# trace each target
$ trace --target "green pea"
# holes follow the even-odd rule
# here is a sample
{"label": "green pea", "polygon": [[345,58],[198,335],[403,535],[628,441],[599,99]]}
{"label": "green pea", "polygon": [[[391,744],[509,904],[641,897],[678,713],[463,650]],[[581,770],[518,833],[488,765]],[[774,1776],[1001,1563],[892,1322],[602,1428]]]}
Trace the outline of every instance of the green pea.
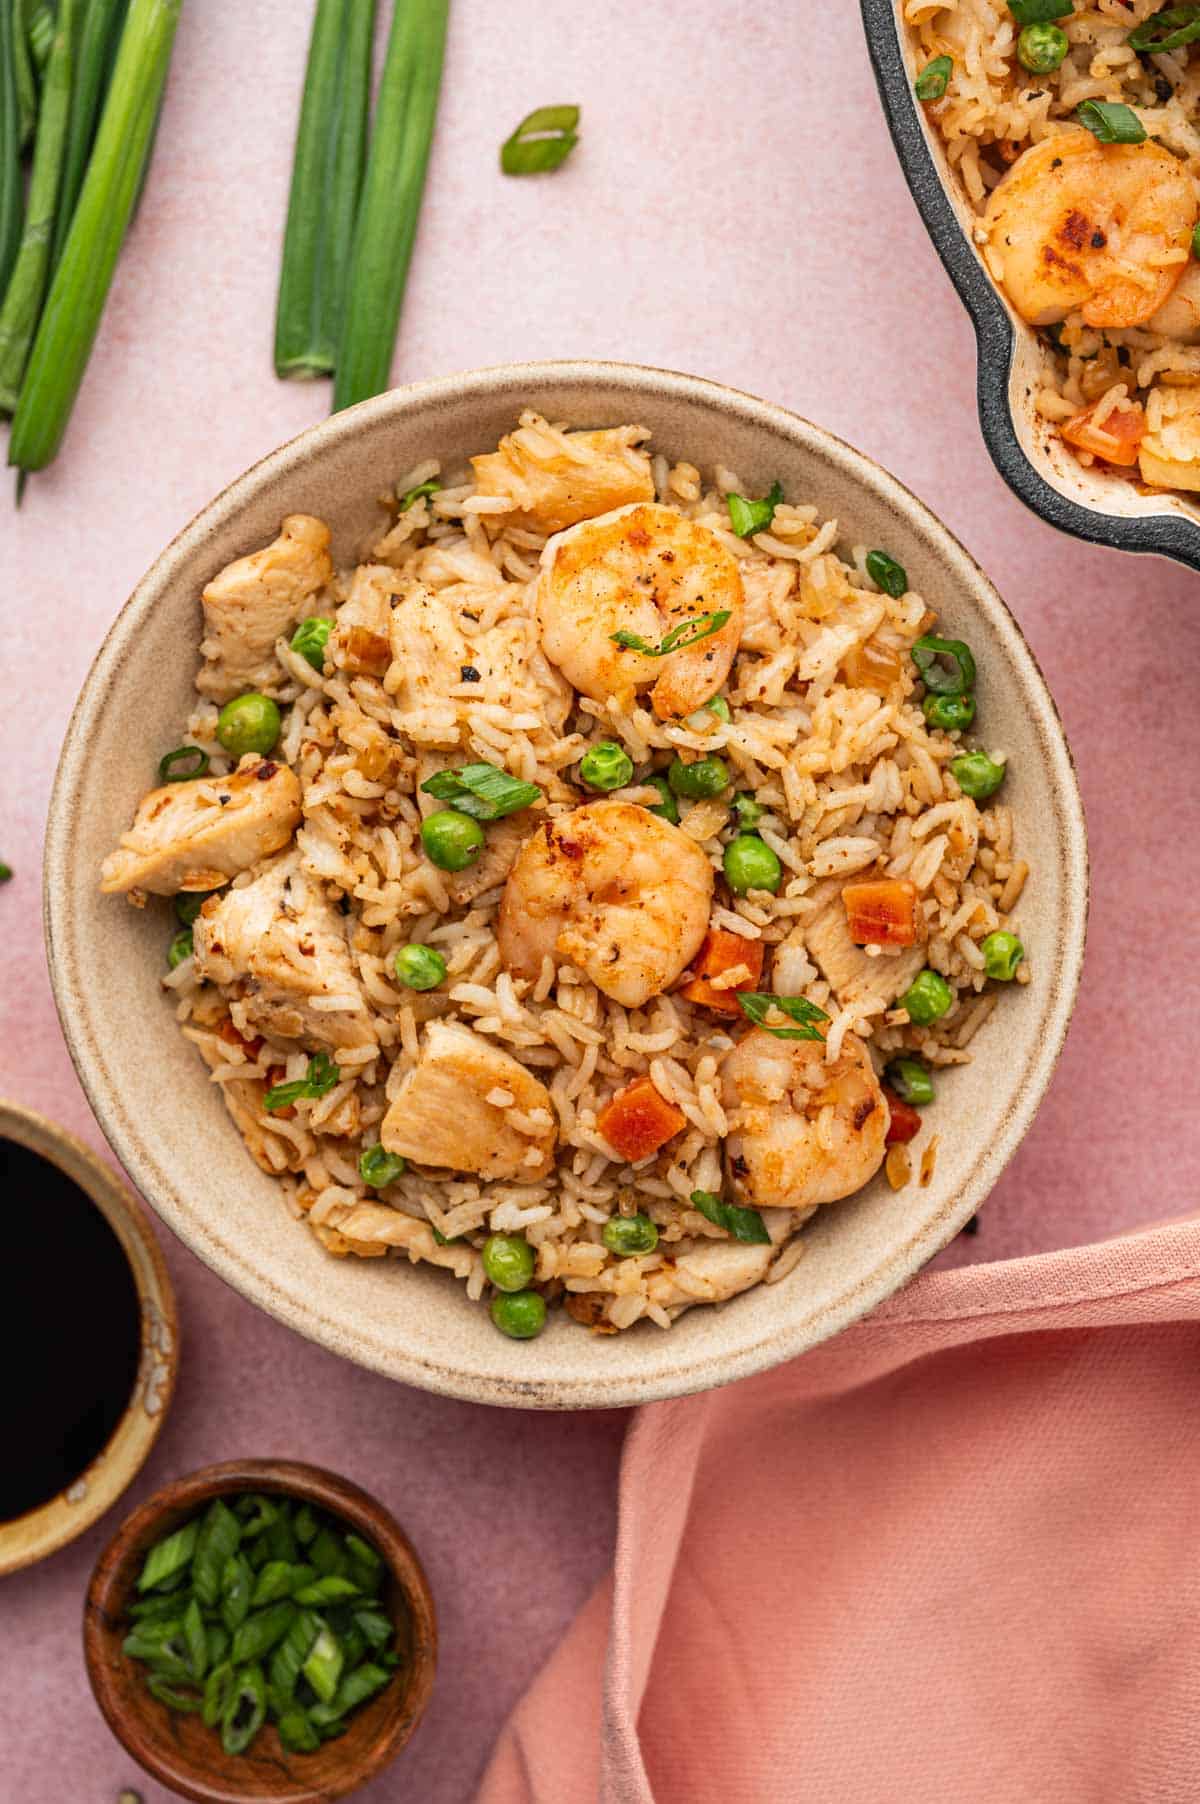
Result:
{"label": "green pea", "polygon": [[444,870],[457,871],[465,869],[477,859],[485,844],[485,835],[479,823],[469,816],[454,809],[445,809],[429,814],[422,823],[421,838],[426,853],[434,865]]}
{"label": "green pea", "polygon": [[1012,933],[1003,930],[990,933],[981,944],[986,974],[996,981],[1009,981],[1013,979],[1019,965],[1025,957],[1025,950],[1020,940]]}
{"label": "green pea", "polygon": [[654,1251],[659,1238],[657,1227],[646,1215],[638,1214],[631,1217],[614,1216],[605,1224],[602,1234],[604,1245],[613,1253],[621,1258],[648,1254]]}
{"label": "green pea", "polygon": [[189,926],[177,933],[168,944],[167,959],[169,968],[173,970],[186,960],[193,956],[193,930]]}
{"label": "green pea", "polygon": [[483,1247],[482,1260],[486,1275],[499,1291],[509,1293],[524,1292],[533,1275],[535,1260],[534,1250],[522,1235],[495,1233],[490,1236]]}
{"label": "green pea", "polygon": [[747,830],[754,828],[767,810],[749,794],[739,794],[734,797],[733,808],[741,828]]}
{"label": "green pea", "polygon": [[671,789],[676,796],[692,800],[712,798],[720,794],[730,785],[730,773],[725,760],[715,754],[686,764],[677,756],[668,768],[667,778]]}
{"label": "green pea", "polygon": [[534,1338],[541,1332],[545,1324],[546,1310],[544,1300],[537,1291],[524,1290],[513,1294],[498,1293],[491,1300],[490,1311],[493,1322],[498,1329],[511,1338],[524,1339]]}
{"label": "green pea", "polygon": [[1069,50],[1069,40],[1061,27],[1051,22],[1031,24],[1020,32],[1017,42],[1017,57],[1023,68],[1034,74],[1048,74],[1059,68]]}
{"label": "green pea", "polygon": [[411,943],[398,949],[393,958],[393,970],[397,981],[404,987],[419,991],[427,991],[435,988],[444,981],[447,971],[445,958],[434,949],[420,944]]}
{"label": "green pea", "polygon": [[647,811],[667,820],[673,824],[678,824],[680,816],[677,803],[665,776],[658,772],[645,778],[644,786],[656,789],[662,799],[661,805],[649,805]]}
{"label": "green pea", "polygon": [[935,1092],[931,1074],[927,1066],[920,1060],[909,1057],[899,1057],[889,1062],[885,1069],[885,1077],[892,1090],[905,1102],[918,1107],[929,1104],[934,1100]]}
{"label": "green pea", "polygon": [[267,756],[277,743],[281,727],[280,709],[272,699],[252,691],[225,703],[219,712],[216,732],[218,740],[231,757],[239,759],[250,753]]}
{"label": "green pea", "polygon": [[359,1173],[363,1182],[371,1188],[382,1188],[396,1180],[406,1170],[406,1161],[402,1156],[388,1152],[379,1143],[364,1149],[359,1160]]}
{"label": "green pea", "polygon": [[628,784],[633,774],[633,763],[626,751],[615,742],[605,741],[591,746],[580,763],[580,778],[587,787],[600,791],[609,791],[621,788]]}
{"label": "green pea", "polygon": [[955,696],[929,693],[925,696],[922,706],[925,719],[931,726],[951,732],[964,729],[970,726],[975,717],[975,699],[971,693]]}
{"label": "green pea", "polygon": [[704,719],[705,714],[711,714],[727,725],[731,720],[731,711],[728,701],[719,694],[713,696],[688,718],[687,724],[694,730],[703,730],[708,724]]}
{"label": "green pea", "polygon": [[332,630],[333,621],[314,615],[300,623],[291,641],[291,649],[304,658],[319,674],[324,672],[325,649]]}
{"label": "green pea", "polygon": [[725,847],[723,858],[723,870],[731,889],[738,895],[744,895],[751,890],[776,891],[782,880],[782,866],[775,852],[756,834],[744,833],[736,836]]}
{"label": "green pea", "polygon": [[923,1026],[931,1024],[943,1016],[952,1006],[953,994],[949,985],[941,975],[927,967],[916,978],[911,986],[899,999],[899,1006],[907,1011],[911,1022],[915,1025]]}
{"label": "green pea", "polygon": [[963,793],[972,799],[981,800],[992,796],[1003,783],[1006,773],[1006,763],[993,761],[985,752],[977,751],[952,759],[949,767]]}

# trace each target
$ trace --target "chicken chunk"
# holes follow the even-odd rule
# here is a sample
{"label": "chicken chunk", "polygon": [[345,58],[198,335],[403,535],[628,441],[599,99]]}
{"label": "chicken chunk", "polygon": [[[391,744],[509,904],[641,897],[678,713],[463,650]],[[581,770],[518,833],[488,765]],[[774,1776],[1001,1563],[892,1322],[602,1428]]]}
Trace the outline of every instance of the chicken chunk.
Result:
{"label": "chicken chunk", "polygon": [[542,1083],[512,1056],[472,1030],[456,1024],[433,1022],[427,1026],[419,1062],[406,1074],[383,1122],[380,1138],[385,1149],[420,1164],[475,1174],[490,1180],[539,1179],[547,1175],[553,1163],[556,1136],[551,1098]]}
{"label": "chicken chunk", "polygon": [[195,681],[198,691],[218,704],[247,691],[277,693],[284,676],[273,649],[279,637],[289,637],[300,620],[316,610],[316,599],[333,580],[329,528],[315,516],[287,515],[274,543],[229,564],[203,590],[204,634],[200,650],[205,661]]}
{"label": "chicken chunk", "polygon": [[720,1302],[757,1284],[765,1275],[778,1250],[776,1246],[745,1244],[732,1240],[712,1240],[695,1247],[650,1276],[647,1291],[653,1301],[666,1308],[688,1307],[695,1304]]}
{"label": "chicken chunk", "polygon": [[820,885],[812,892],[819,905],[782,943],[780,952],[797,943],[803,945],[842,1005],[877,999],[889,1006],[906,990],[925,963],[925,953],[920,943],[896,952],[871,953],[853,941],[842,896],[842,883],[837,880]]}
{"label": "chicken chunk", "polygon": [[649,455],[637,446],[648,434],[640,426],[559,434],[534,415],[525,414],[517,431],[503,438],[497,451],[471,459],[480,495],[506,498],[514,511],[505,522],[545,533],[557,532],[580,521],[633,502],[654,500],[654,490]]}
{"label": "chicken chunk", "polygon": [[527,615],[502,620],[481,630],[468,605],[415,583],[391,613],[391,665],[386,684],[402,714],[404,731],[420,744],[468,750],[472,708],[478,704],[539,716],[554,737],[563,729],[572,702],[571,690],[542,654],[533,620]]}
{"label": "chicken chunk", "polygon": [[290,840],[301,816],[299,783],[293,771],[270,760],[245,759],[235,774],[219,778],[207,777],[161,786],[143,797],[132,826],[101,866],[101,892],[122,893],[137,890],[164,895],[211,890],[283,847]]}
{"label": "chicken chunk", "polygon": [[377,1036],[351,961],[342,921],[317,886],[301,874],[298,857],[289,856],[277,861],[251,883],[206,901],[193,929],[197,974],[223,987],[237,986],[248,1023],[270,1037],[297,1040],[310,1049],[374,1046]]}

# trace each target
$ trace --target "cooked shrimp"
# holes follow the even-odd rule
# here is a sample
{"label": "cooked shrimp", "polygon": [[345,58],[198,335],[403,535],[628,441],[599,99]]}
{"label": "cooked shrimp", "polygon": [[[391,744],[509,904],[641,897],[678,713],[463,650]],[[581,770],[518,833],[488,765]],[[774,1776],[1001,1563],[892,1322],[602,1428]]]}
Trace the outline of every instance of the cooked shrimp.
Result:
{"label": "cooked shrimp", "polygon": [[722,1070],[724,1104],[731,1117],[726,1152],[734,1193],[739,1202],[761,1208],[811,1209],[853,1194],[869,1181],[883,1161],[889,1116],[886,1102],[865,1047],[854,1035],[847,1035],[840,1057],[826,1065],[823,1045],[810,1041],[786,1041],[758,1028],[743,1038],[724,1060]]}
{"label": "cooked shrimp", "polygon": [[985,213],[985,253],[989,266],[1018,313],[1034,326],[1056,323],[1077,310],[1092,328],[1126,329],[1143,324],[1164,306],[1185,271],[1198,210],[1195,183],[1182,164],[1158,143],[1103,144],[1081,127],[1055,135],[1027,148],[993,191]]}
{"label": "cooked shrimp", "polygon": [[1200,263],[1193,258],[1188,263],[1169,297],[1145,323],[1147,330],[1169,339],[1188,344],[1200,343]]}
{"label": "cooked shrimp", "polygon": [[[635,504],[587,521],[553,537],[544,548],[537,603],[544,652],[575,688],[594,701],[630,702],[637,691],[651,687],[654,712],[663,719],[686,716],[709,700],[725,681],[739,644],[745,602],[737,562],[710,530],[659,504]],[[722,627],[661,657],[616,645],[613,635],[629,631],[653,647],[686,622],[721,611],[729,615]]]}
{"label": "cooked shrimp", "polygon": [[382,1124],[380,1139],[385,1149],[418,1163],[499,1180],[522,1178],[532,1182],[546,1176],[552,1164],[556,1138],[553,1107],[548,1091],[523,1064],[480,1034],[461,1025],[432,1021],[426,1029],[420,1059],[403,1079]]}
{"label": "cooked shrimp", "polygon": [[680,829],[630,802],[606,801],[588,804],[544,824],[525,844],[507,880],[498,920],[498,943],[505,966],[514,973],[532,979],[539,974],[545,956],[576,964],[604,993],[628,1008],[637,1008],[667,988],[690,963],[706,934],[713,888],[713,872],[698,844]]}

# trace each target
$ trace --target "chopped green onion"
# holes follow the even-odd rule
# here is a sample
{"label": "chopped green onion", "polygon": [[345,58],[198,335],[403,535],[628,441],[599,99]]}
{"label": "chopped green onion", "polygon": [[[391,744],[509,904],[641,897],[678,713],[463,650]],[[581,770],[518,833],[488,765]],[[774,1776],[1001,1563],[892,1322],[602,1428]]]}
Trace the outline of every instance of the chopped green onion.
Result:
{"label": "chopped green onion", "polygon": [[301,1753],[314,1752],[321,1744],[319,1735],[303,1710],[295,1709],[280,1716],[276,1726],[280,1741],[289,1751]]}
{"label": "chopped green onion", "polygon": [[12,868],[5,862],[0,859],[0,884],[6,883],[12,880],[13,874]]}
{"label": "chopped green onion", "polygon": [[17,143],[19,151],[24,151],[32,139],[37,113],[37,87],[24,19],[26,0],[4,0],[11,15],[10,28],[12,35],[12,58],[17,124]]}
{"label": "chopped green onion", "polygon": [[[815,1024],[829,1019],[828,1013],[803,997],[781,997],[766,993],[736,991],[735,996],[741,1010],[754,1025],[780,1039],[823,1041],[825,1036]],[[766,1017],[776,1010],[800,1025],[790,1028],[768,1025]]]}
{"label": "chopped green onion", "polygon": [[264,1099],[264,1106],[268,1113],[289,1106],[299,1100],[316,1099],[326,1094],[340,1082],[340,1068],[324,1053],[318,1053],[311,1058],[304,1078],[277,1085],[268,1090]]}
{"label": "chopped green onion", "polygon": [[221,1720],[221,1741],[224,1751],[229,1754],[237,1754],[245,1751],[254,1740],[265,1719],[267,1705],[266,1686],[261,1667],[252,1665],[235,1675],[235,1682]]}
{"label": "chopped green onion", "polygon": [[7,461],[25,472],[45,468],[59,449],[100,321],[123,239],[136,201],[150,151],[182,0],[130,0],[113,75],[76,211],[42,313],[11,430]]}
{"label": "chopped green onion", "polygon": [[610,635],[611,641],[623,649],[634,650],[646,656],[657,658],[694,645],[721,630],[731,617],[727,609],[694,616],[680,623],[656,646],[638,635],[622,630]]}
{"label": "chopped green onion", "polygon": [[1053,21],[1073,14],[1073,0],[1008,0],[1009,9],[1014,19],[1021,27]]}
{"label": "chopped green onion", "polygon": [[339,1574],[327,1574],[319,1577],[294,1593],[294,1601],[299,1605],[314,1606],[344,1601],[360,1596],[360,1587],[350,1579]]}
{"label": "chopped green onion", "polygon": [[783,500],[783,487],[776,480],[765,498],[750,500],[737,494],[726,494],[725,499],[732,529],[737,536],[744,539],[770,528],[776,508]]}
{"label": "chopped green onion", "polygon": [[39,76],[43,76],[52,50],[55,24],[54,9],[47,0],[43,1],[29,14],[27,28],[30,51]]}
{"label": "chopped green onion", "polygon": [[698,1190],[692,1192],[689,1199],[693,1207],[715,1225],[724,1229],[738,1241],[748,1244],[770,1244],[770,1238],[758,1210],[725,1203],[714,1193]]}
{"label": "chopped green onion", "polygon": [[199,1522],[192,1522],[159,1542],[150,1550],[137,1582],[138,1592],[160,1588],[165,1582],[184,1570],[190,1563],[195,1552],[199,1534]]}
{"label": "chopped green onion", "polygon": [[343,1665],[343,1654],[338,1642],[328,1627],[323,1624],[302,1669],[303,1675],[323,1702],[331,1702],[335,1696]]}
{"label": "chopped green onion", "polygon": [[1164,8],[1139,24],[1128,35],[1125,42],[1138,53],[1161,53],[1183,47],[1200,37],[1200,5],[1188,4]]}
{"label": "chopped green onion", "polygon": [[395,1181],[406,1170],[406,1160],[401,1156],[387,1152],[381,1145],[377,1144],[364,1149],[359,1160],[359,1173],[363,1183],[372,1188],[382,1188]]}
{"label": "chopped green onion", "polygon": [[169,752],[160,761],[158,768],[159,780],[164,783],[187,781],[204,776],[208,772],[210,761],[208,754],[199,747],[186,745]]}
{"label": "chopped green onion", "polygon": [[89,0],[84,8],[71,94],[69,123],[51,255],[51,270],[56,268],[60,260],[80,193],[96,131],[97,122],[111,72],[125,12],[125,0]]}
{"label": "chopped green onion", "polygon": [[536,785],[516,779],[494,764],[481,762],[437,773],[421,784],[420,789],[477,820],[492,821],[523,810],[539,799],[543,791]]}
{"label": "chopped green onion", "polygon": [[934,635],[924,635],[915,641],[911,653],[927,691],[936,695],[961,696],[973,690],[976,679],[976,668],[972,653],[964,642],[941,638]]}
{"label": "chopped green onion", "polygon": [[505,174],[515,176],[553,171],[564,162],[578,141],[579,107],[574,105],[557,105],[537,109],[526,116],[500,148],[500,166]]}
{"label": "chopped green onion", "polygon": [[954,65],[952,56],[942,55],[931,60],[921,71],[914,82],[914,92],[920,101],[936,101],[944,97]]}
{"label": "chopped green onion", "polygon": [[893,599],[901,599],[908,589],[908,579],[906,569],[888,554],[880,550],[871,550],[865,559],[867,572],[877,587]]}
{"label": "chopped green onion", "polygon": [[186,960],[192,957],[194,952],[193,933],[191,927],[185,927],[174,935],[168,946],[167,961],[169,969],[174,970]]}
{"label": "chopped green onion", "polygon": [[23,234],[0,309],[0,412],[11,414],[16,408],[49,277],[51,243],[67,136],[75,46],[73,39],[74,8],[64,4],[60,11],[41,93]]}
{"label": "chopped green onion", "polygon": [[1130,107],[1122,103],[1087,100],[1076,109],[1077,120],[1102,143],[1138,144],[1146,140],[1147,134],[1144,126]]}
{"label": "chopped green onion", "polygon": [[232,1638],[231,1658],[235,1667],[250,1661],[259,1660],[283,1639],[295,1620],[297,1604],[312,1602],[306,1593],[310,1588],[296,1594],[295,1602],[289,1599],[280,1600],[252,1613],[239,1625]]}
{"label": "chopped green onion", "polygon": [[376,0],[318,0],[313,20],[293,162],[276,313],[274,363],[277,376],[309,378],[332,372],[344,313],[353,235],[366,154]]}
{"label": "chopped green onion", "polygon": [[375,110],[374,121],[347,282],[347,299],[336,358],[335,411],[386,389],[416,229],[437,108],[448,15],[448,0],[408,0],[395,8]]}
{"label": "chopped green onion", "polygon": [[432,478],[408,490],[401,496],[398,506],[401,513],[407,512],[420,498],[428,498],[439,491],[444,486],[438,479]]}
{"label": "chopped green onion", "polygon": [[186,1713],[201,1712],[203,1702],[201,1694],[191,1691],[182,1691],[158,1677],[152,1676],[147,1679],[147,1689],[156,1699],[175,1711]]}
{"label": "chopped green onion", "polygon": [[886,1081],[901,1100],[913,1106],[924,1106],[933,1102],[935,1093],[932,1076],[928,1068],[921,1060],[906,1055],[896,1058],[887,1064],[884,1075]]}
{"label": "chopped green onion", "polygon": [[290,642],[290,649],[304,658],[318,674],[324,674],[325,650],[334,624],[330,619],[319,616],[311,616],[300,623]]}

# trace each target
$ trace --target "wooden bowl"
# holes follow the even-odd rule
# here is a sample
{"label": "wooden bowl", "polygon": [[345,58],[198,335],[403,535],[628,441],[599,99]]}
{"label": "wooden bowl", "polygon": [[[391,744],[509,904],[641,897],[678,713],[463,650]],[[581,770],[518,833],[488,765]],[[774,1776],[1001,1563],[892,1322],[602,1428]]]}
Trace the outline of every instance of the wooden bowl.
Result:
{"label": "wooden bowl", "polygon": [[[138,1372],[127,1407],[99,1455],[62,1492],[19,1517],[0,1523],[0,1577],[51,1555],[92,1526],[116,1501],[137,1475],[157,1437],[174,1393],[179,1347],[179,1328],[174,1294],[169,1274],[145,1211],[114,1173],[80,1141],[52,1121],[17,1105],[0,1101],[0,1138],[24,1146],[58,1168],[87,1195],[112,1229],[128,1262],[141,1308],[141,1349]],[[45,1306],[53,1308],[52,1288]],[[3,1457],[17,1457],[10,1448]]]}
{"label": "wooden bowl", "polygon": [[[433,1683],[437,1648],[436,1618],[429,1583],[412,1545],[390,1514],[361,1488],[325,1469],[288,1461],[247,1459],[207,1467],[158,1491],[131,1515],[98,1560],[86,1595],[83,1631],[86,1666],[94,1695],[111,1730],[142,1767],[174,1792],[203,1804],[320,1804],[353,1791],[379,1772],[410,1739],[427,1705]],[[147,1692],[142,1668],[122,1655],[121,1644],[128,1629],[124,1614],[148,1547],[204,1508],[215,1496],[247,1491],[284,1495],[306,1501],[340,1518],[376,1548],[387,1566],[386,1607],[398,1626],[400,1664],[386,1688],[350,1717],[345,1734],[308,1755],[284,1749],[273,1726],[264,1728],[246,1754],[226,1755],[218,1735],[195,1715],[175,1715]]]}

